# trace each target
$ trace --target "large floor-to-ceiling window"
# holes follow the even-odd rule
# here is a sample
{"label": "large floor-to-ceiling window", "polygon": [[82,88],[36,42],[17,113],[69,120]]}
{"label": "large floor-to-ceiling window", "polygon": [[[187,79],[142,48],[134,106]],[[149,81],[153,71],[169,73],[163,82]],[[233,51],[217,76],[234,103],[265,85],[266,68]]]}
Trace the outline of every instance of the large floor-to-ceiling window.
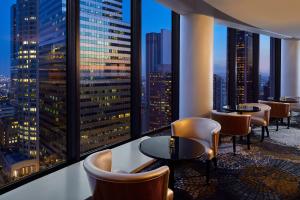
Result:
{"label": "large floor-to-ceiling window", "polygon": [[270,37],[265,35],[260,35],[260,46],[259,53],[260,51],[259,60],[259,98],[262,99],[266,100],[267,98],[271,96],[270,93]]}
{"label": "large floor-to-ceiling window", "polygon": [[130,0],[120,1],[109,0],[105,1],[81,0],[80,3],[80,133],[80,148],[81,153],[100,147],[117,143],[126,140],[130,138],[130,121],[131,79],[131,37],[130,14]]}
{"label": "large floor-to-ceiling window", "polygon": [[142,72],[142,80],[142,132],[146,132],[169,125],[172,119],[171,99],[172,95],[171,91],[172,87],[172,61],[172,49],[172,23],[171,25],[172,18],[171,11],[160,4],[153,0],[143,0],[142,3]]}
{"label": "large floor-to-ceiling window", "polygon": [[224,105],[227,105],[228,98],[227,91],[227,27],[223,25],[216,23],[215,22],[214,29],[214,59],[213,90],[213,105],[214,109],[219,110],[221,110]]}
{"label": "large floor-to-ceiling window", "polygon": [[34,0],[14,0],[9,1],[0,1],[0,8],[2,22],[0,32],[0,152],[0,188],[14,181],[56,165],[64,161],[66,157],[66,37],[66,1],[42,0],[38,1]]}

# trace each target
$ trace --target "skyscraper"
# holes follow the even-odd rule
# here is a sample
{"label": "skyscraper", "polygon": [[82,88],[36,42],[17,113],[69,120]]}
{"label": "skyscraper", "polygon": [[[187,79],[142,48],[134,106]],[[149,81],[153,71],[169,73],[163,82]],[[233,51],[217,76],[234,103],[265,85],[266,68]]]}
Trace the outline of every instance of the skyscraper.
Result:
{"label": "skyscraper", "polygon": [[11,43],[11,53],[12,65],[11,70],[13,98],[13,105],[15,106],[16,116],[18,123],[18,127],[19,149],[28,157],[38,160],[39,158],[38,118],[38,61],[37,57],[38,47],[38,24],[37,20],[38,2],[37,0],[17,0],[16,5],[12,6],[11,11]]}
{"label": "skyscraper", "polygon": [[115,143],[129,139],[130,135],[130,89],[130,79],[131,65],[130,61],[131,53],[131,41],[130,24],[123,21],[123,2],[111,0],[102,1],[84,0],[80,2],[80,84],[81,88],[80,101],[81,133],[81,153],[98,147]]}
{"label": "skyscraper", "polygon": [[237,31],[236,44],[237,53],[236,56],[237,78],[237,103],[239,103],[254,102],[253,95],[252,96],[253,90],[253,58],[253,51],[252,47],[253,45],[252,38],[252,34],[244,31]]}
{"label": "skyscraper", "polygon": [[155,129],[164,126],[168,125],[171,121],[171,89],[172,85],[171,66],[171,31],[163,29],[160,33],[148,33],[146,37],[146,93],[147,100],[149,107],[145,109],[148,110],[144,113],[148,116],[148,127],[144,127],[144,129],[149,130]]}
{"label": "skyscraper", "polygon": [[65,159],[66,153],[66,73],[66,0],[40,0],[39,13],[39,95],[39,102],[40,150],[42,165],[56,164],[55,163]]}

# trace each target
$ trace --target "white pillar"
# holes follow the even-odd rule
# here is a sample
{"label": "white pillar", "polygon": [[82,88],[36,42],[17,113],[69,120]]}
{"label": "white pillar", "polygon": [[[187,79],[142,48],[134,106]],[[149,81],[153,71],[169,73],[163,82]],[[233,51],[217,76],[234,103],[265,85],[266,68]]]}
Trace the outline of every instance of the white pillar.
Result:
{"label": "white pillar", "polygon": [[180,86],[179,90],[180,94],[179,112],[180,118],[199,116],[205,116],[212,110],[213,106],[213,55],[214,19],[208,16],[197,14],[190,14],[186,15],[181,15],[180,24]]}
{"label": "white pillar", "polygon": [[300,40],[289,39],[287,40],[282,40],[282,51],[281,55],[282,59],[281,66],[281,96],[291,96],[293,97],[300,96]]}

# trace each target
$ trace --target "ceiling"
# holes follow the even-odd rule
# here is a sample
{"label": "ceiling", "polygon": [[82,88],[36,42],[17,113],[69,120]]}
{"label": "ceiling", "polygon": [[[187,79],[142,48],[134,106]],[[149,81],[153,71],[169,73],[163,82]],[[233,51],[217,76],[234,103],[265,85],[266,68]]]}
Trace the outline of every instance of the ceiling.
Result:
{"label": "ceiling", "polygon": [[213,16],[229,26],[242,29],[265,34],[272,36],[284,38],[295,38],[300,39],[300,0],[157,0],[163,4],[164,4],[180,14],[199,13]]}

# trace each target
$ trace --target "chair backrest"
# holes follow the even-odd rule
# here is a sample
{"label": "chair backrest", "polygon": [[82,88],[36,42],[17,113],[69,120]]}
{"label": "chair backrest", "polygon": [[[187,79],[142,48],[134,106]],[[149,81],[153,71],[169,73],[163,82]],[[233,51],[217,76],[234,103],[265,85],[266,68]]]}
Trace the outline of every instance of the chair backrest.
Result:
{"label": "chair backrest", "polygon": [[221,134],[232,135],[237,135],[241,136],[248,135],[251,129],[250,130],[251,115],[243,115],[232,113],[227,113],[219,112],[215,110],[213,110],[211,114],[212,119],[220,123],[221,125]]}
{"label": "chair backrest", "polygon": [[267,125],[269,125],[270,117],[271,107],[268,105],[260,103],[247,103],[243,104],[243,105],[259,107],[261,111],[257,112],[250,113],[252,117],[253,116],[263,118],[267,123]]}
{"label": "chair backrest", "polygon": [[176,121],[171,124],[172,133],[173,135],[182,137],[199,139],[207,141],[211,146],[213,148],[215,144],[216,143],[214,142],[219,143],[214,140],[218,140],[218,135],[220,131],[221,127],[219,123],[213,120],[206,118],[194,117],[190,117],[192,118],[187,118],[179,120]]}
{"label": "chair backrest", "polygon": [[115,173],[111,172],[111,150],[106,150],[91,155],[85,159],[83,164],[88,176],[89,181],[93,196],[93,200],[138,200],[142,199],[149,200],[165,200],[167,197],[168,184],[169,176],[169,168],[166,166],[164,166],[154,170],[142,173],[131,174],[121,173]]}
{"label": "chair backrest", "polygon": [[277,102],[271,101],[265,101],[259,100],[259,103],[265,104],[270,106],[271,108],[270,117],[273,118],[285,118],[289,116],[290,112],[290,104],[288,103]]}

